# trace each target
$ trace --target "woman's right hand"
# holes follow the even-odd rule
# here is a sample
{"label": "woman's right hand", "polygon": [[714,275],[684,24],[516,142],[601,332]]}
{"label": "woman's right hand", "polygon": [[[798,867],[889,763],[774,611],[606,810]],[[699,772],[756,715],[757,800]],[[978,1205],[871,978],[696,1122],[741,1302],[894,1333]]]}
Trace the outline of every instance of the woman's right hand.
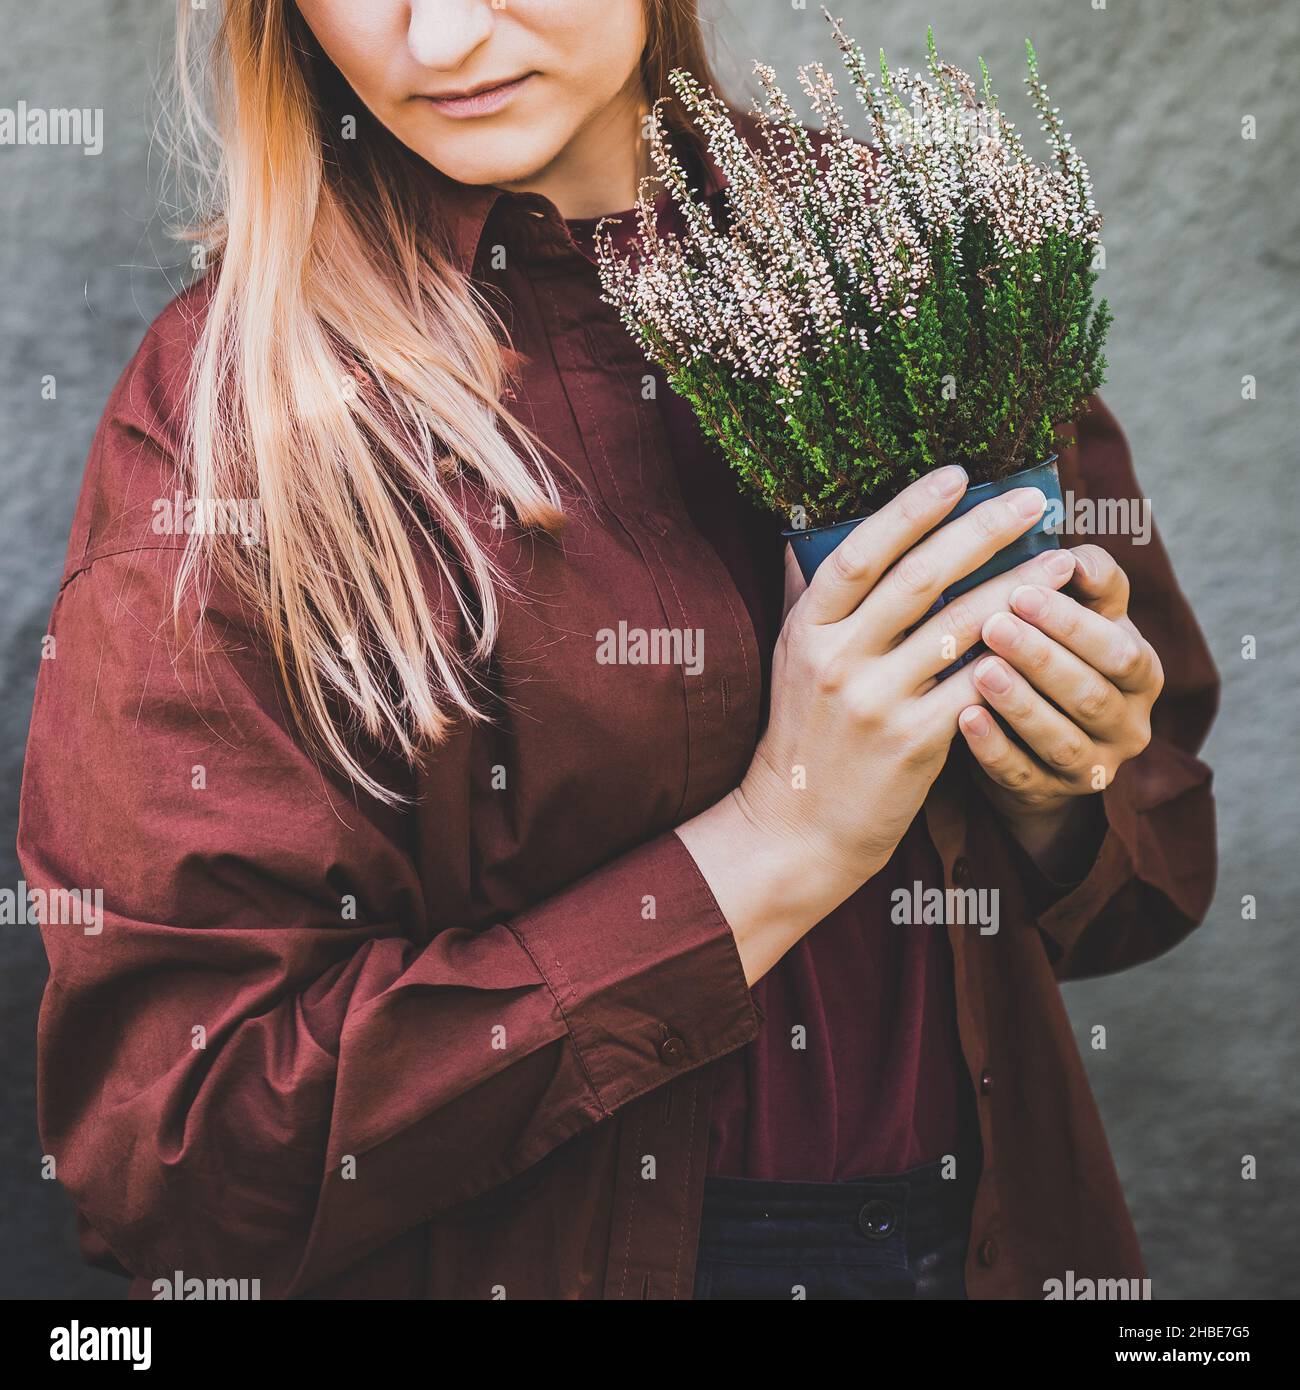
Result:
{"label": "woman's right hand", "polygon": [[942,592],[1029,529],[1046,507],[1042,492],[1026,487],[990,500],[929,536],[966,490],[964,470],[949,467],[921,479],[856,527],[824,563],[789,612],[774,653],[770,720],[741,785],[727,798],[678,829],[731,923],[751,984],[814,925],[886,864],[943,766],[963,708],[983,702],[968,666],[940,682],[936,676],[977,641],[986,619],[1008,609],[1010,592],[1025,582],[1061,588],[1073,573],[1074,559],[1067,550],[1053,550],[981,585],[922,621]]}

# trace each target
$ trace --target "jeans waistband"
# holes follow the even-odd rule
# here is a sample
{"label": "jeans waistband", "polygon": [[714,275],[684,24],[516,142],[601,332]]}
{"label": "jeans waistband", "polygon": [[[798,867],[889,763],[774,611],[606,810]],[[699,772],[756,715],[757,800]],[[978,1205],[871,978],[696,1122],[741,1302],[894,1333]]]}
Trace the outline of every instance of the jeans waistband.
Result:
{"label": "jeans waistband", "polygon": [[968,1230],[977,1171],[972,1163],[959,1163],[955,1176],[945,1179],[942,1159],[898,1174],[839,1182],[774,1181],[718,1177],[706,1178],[700,1241],[702,1253],[720,1258],[783,1258],[796,1252],[808,1257],[819,1251],[853,1259],[885,1259],[906,1256]]}
{"label": "jeans waistband", "polygon": [[866,1202],[878,1199],[947,1205],[950,1200],[960,1206],[969,1206],[978,1177],[970,1160],[959,1162],[954,1177],[944,1177],[944,1160],[936,1160],[898,1174],[831,1182],[769,1180],[708,1176],[705,1186],[705,1205],[714,1214],[754,1215],[758,1208],[773,1207],[786,1216],[826,1216],[841,1211],[855,1211]]}
{"label": "jeans waistband", "polygon": [[789,1298],[797,1288],[810,1298],[963,1298],[962,1273],[979,1164],[960,1161],[953,1176],[945,1178],[942,1160],[892,1175],[837,1182],[772,1181],[718,1177],[706,1178],[695,1291],[696,1298]]}

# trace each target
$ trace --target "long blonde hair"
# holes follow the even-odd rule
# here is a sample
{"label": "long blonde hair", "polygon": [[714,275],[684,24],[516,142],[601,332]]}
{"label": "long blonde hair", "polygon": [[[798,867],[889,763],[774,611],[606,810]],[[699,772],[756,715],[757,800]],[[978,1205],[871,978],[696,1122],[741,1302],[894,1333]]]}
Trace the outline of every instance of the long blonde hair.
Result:
{"label": "long blonde hair", "polygon": [[[306,740],[363,789],[393,805],[403,798],[363,768],[354,746],[357,733],[414,764],[460,717],[481,718],[479,669],[496,641],[504,580],[467,519],[464,498],[468,481],[523,526],[555,530],[561,522],[561,495],[540,447],[501,404],[507,381],[503,329],[419,211],[429,186],[412,155],[347,92],[291,0],[228,0],[203,43],[192,0],[177,0],[175,137],[201,216],[177,234],[204,247],[213,280],[187,392],[181,477],[195,499],[257,499],[261,545],[193,532],[177,576],[175,604],[218,574],[251,608],[265,629],[295,724]],[[694,0],[646,0],[649,36],[641,74],[656,95],[673,65],[708,79]],[[456,623],[432,606],[416,553],[436,564],[440,589],[455,603]],[[338,138],[344,114],[355,114],[356,139]]]}

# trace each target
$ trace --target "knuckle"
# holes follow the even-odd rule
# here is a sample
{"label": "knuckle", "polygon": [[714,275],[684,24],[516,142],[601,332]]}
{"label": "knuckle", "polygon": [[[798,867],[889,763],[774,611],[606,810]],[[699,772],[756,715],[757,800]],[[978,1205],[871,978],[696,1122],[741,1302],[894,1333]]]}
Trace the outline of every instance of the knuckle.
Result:
{"label": "knuckle", "polygon": [[1044,640],[1030,640],[1025,644],[1025,652],[1024,661],[1032,673],[1039,674],[1045,672],[1052,664],[1054,653],[1051,645]]}
{"label": "knuckle", "polygon": [[1076,710],[1081,717],[1090,720],[1096,720],[1106,712],[1111,700],[1111,688],[1108,683],[1098,680],[1093,680],[1086,685],[1076,701]]}
{"label": "knuckle", "polygon": [[1032,692],[1023,681],[1013,676],[1012,688],[1008,694],[1001,697],[1000,709],[1002,709],[1009,721],[1018,726],[1026,726],[1030,723],[1035,712]]}
{"label": "knuckle", "polygon": [[934,586],[934,568],[930,562],[915,551],[911,551],[902,557],[894,567],[893,582],[902,593],[909,597],[926,595]]}
{"label": "knuckle", "polygon": [[926,520],[933,509],[932,500],[921,487],[912,486],[904,490],[894,501],[901,520],[910,524],[919,524]]}
{"label": "knuckle", "polygon": [[1114,660],[1114,668],[1121,679],[1130,679],[1137,676],[1143,664],[1144,655],[1141,645],[1129,637],[1125,636],[1118,642]]}
{"label": "knuckle", "polygon": [[1066,771],[1076,768],[1082,761],[1087,748],[1081,737],[1073,735],[1063,735],[1045,749],[1045,761],[1054,768],[1061,771]]}
{"label": "knuckle", "polygon": [[1004,505],[982,504],[972,509],[969,515],[972,528],[983,537],[990,538],[1001,534],[1005,528],[1007,519],[1007,510]]}
{"label": "knuckle", "polygon": [[812,662],[812,680],[814,687],[820,694],[831,696],[839,694],[844,687],[846,675],[845,666],[841,659],[833,654],[823,654]]}
{"label": "knuckle", "polygon": [[1099,546],[1091,546],[1088,550],[1096,563],[1100,586],[1111,596],[1119,600],[1123,606],[1127,606],[1130,589],[1128,576],[1111,553]]}
{"label": "knuckle", "polygon": [[960,643],[971,641],[978,637],[982,628],[982,622],[973,605],[963,598],[948,604],[941,611],[941,623],[945,633],[952,636]]}
{"label": "knuckle", "polygon": [[1019,762],[1009,764],[1004,762],[998,769],[997,774],[999,781],[1010,790],[1018,793],[1023,792],[1033,779],[1033,772],[1031,768]]}
{"label": "knuckle", "polygon": [[869,551],[865,537],[857,541],[855,532],[832,552],[828,562],[831,568],[832,577],[843,583],[852,583],[860,581],[866,575],[869,562]]}
{"label": "knuckle", "polygon": [[869,688],[859,688],[845,694],[845,707],[850,718],[856,726],[862,729],[872,729],[879,723],[881,716],[880,704],[873,690]]}
{"label": "knuckle", "polygon": [[1078,636],[1081,625],[1081,611],[1075,604],[1061,601],[1056,593],[1049,593],[1046,602],[1047,611],[1052,617],[1061,636],[1068,639]]}

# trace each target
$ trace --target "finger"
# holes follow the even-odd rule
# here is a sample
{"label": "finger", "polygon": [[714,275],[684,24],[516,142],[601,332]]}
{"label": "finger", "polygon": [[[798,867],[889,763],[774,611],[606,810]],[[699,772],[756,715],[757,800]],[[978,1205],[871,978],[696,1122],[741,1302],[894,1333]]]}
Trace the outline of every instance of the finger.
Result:
{"label": "finger", "polygon": [[1077,563],[1072,591],[1081,603],[1108,618],[1117,619],[1126,615],[1130,596],[1130,585],[1126,573],[1114,558],[1100,546],[1089,544],[1073,548]]}
{"label": "finger", "polygon": [[1022,793],[1040,781],[1053,791],[1061,791],[1060,783],[1044,771],[1025,751],[1014,744],[986,710],[978,706],[969,706],[959,717],[959,728],[968,747],[979,765],[993,782],[1009,791]]}
{"label": "finger", "polygon": [[1059,642],[1017,616],[1005,612],[992,616],[983,628],[983,638],[989,649],[1012,666],[1084,731],[1097,738],[1106,738],[1122,727],[1128,707],[1124,696],[1109,679]]}
{"label": "finger", "polygon": [[[975,686],[972,671],[965,667],[928,694],[908,700],[907,716],[900,737],[904,743],[910,744],[927,758],[932,754],[946,755],[957,734],[959,717],[962,711],[972,705],[982,703],[982,696]],[[877,677],[872,681],[878,699],[880,692]]]}
{"label": "finger", "polygon": [[945,517],[966,490],[967,477],[963,469],[952,465],[918,480],[854,528],[818,569],[803,600],[808,621],[821,624],[839,621],[855,610],[894,561],[917,543]]}
{"label": "finger", "polygon": [[907,688],[916,689],[931,680],[979,641],[985,623],[996,612],[1006,611],[1012,591],[1035,582],[1056,590],[1069,581],[1075,566],[1074,556],[1067,550],[1051,550],[1024,562],[1005,574],[990,579],[943,607],[900,642],[894,654],[903,665]]}
{"label": "finger", "polygon": [[1068,595],[1052,591],[1034,582],[1016,588],[1010,596],[1010,606],[1016,615],[1076,655],[1117,690],[1131,692],[1147,691],[1155,682],[1158,660],[1153,648],[1127,622],[1121,623],[1085,606]]}
{"label": "finger", "polygon": [[924,618],[947,587],[967,575],[1028,530],[1046,508],[1044,493],[1035,488],[1022,488],[980,504],[959,519],[943,527],[897,561],[863,603],[854,620],[861,626],[864,645],[874,650],[895,645],[902,636]]}
{"label": "finger", "polygon": [[1001,715],[1048,771],[1071,786],[1090,779],[1098,760],[1096,746],[1089,736],[1029,685],[1026,679],[999,657],[990,655],[975,663],[973,673],[975,686],[989,706]]}
{"label": "finger", "polygon": [[959,714],[969,706],[984,703],[984,697],[975,684],[972,666],[968,665],[917,698],[917,704],[923,725],[938,736],[955,737]]}

